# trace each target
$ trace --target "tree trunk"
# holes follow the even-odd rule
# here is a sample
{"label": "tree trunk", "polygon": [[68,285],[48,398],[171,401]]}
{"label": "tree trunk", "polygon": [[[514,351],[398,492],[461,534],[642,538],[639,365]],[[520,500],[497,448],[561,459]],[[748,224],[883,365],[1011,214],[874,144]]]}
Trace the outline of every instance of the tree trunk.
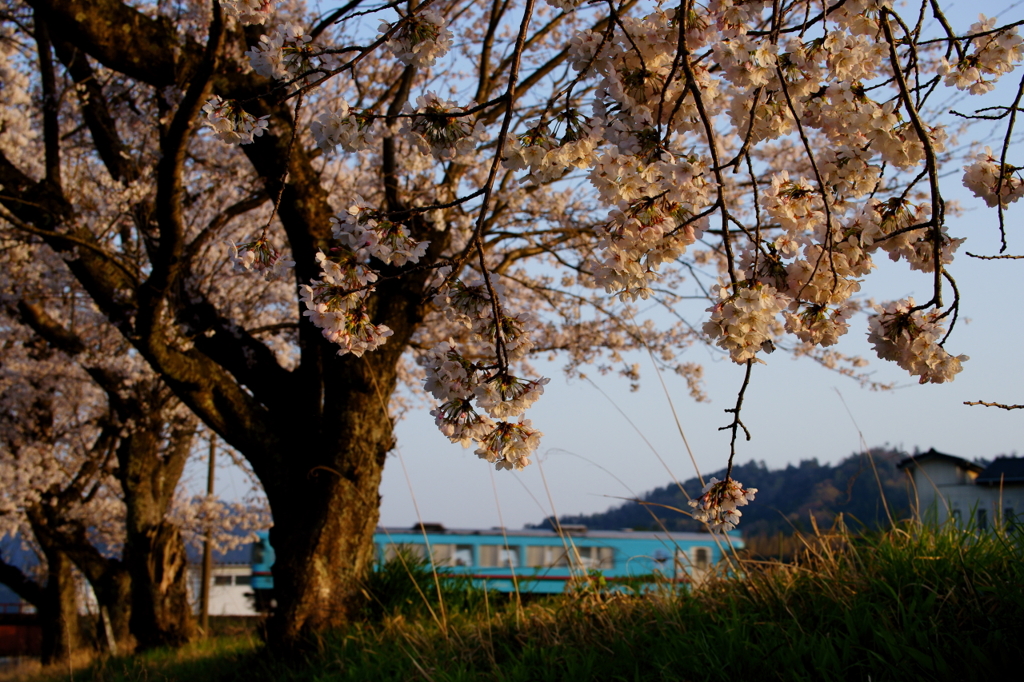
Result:
{"label": "tree trunk", "polygon": [[275,549],[276,562],[273,568],[275,595],[278,605],[267,627],[267,644],[279,650],[299,649],[314,643],[317,632],[345,625],[358,615],[363,603],[363,581],[375,561],[373,538],[379,516],[379,488],[386,454],[394,445],[391,422],[383,408],[394,385],[394,370],[385,370],[380,394],[372,386],[368,392],[346,391],[347,399],[340,398],[332,415],[330,396],[326,401],[324,419],[331,431],[317,439],[303,438],[297,433],[289,447],[292,452],[312,455],[301,468],[293,465],[289,479],[266,487],[274,519],[270,540]]}
{"label": "tree trunk", "polygon": [[[130,629],[132,610],[131,594],[132,590],[132,580],[123,563],[111,561],[101,576],[90,581],[101,609],[105,609],[118,654],[122,655],[133,651],[136,643]],[[106,626],[101,619],[97,626],[100,630],[97,640],[105,643],[108,650],[113,647],[107,638]]]}
{"label": "tree trunk", "polygon": [[126,548],[125,561],[132,576],[131,587],[131,631],[141,649],[163,646],[179,646],[188,642],[194,634],[194,624],[187,588],[187,562],[184,543],[178,528],[171,523],[161,522],[133,534],[130,549]]}
{"label": "tree trunk", "polygon": [[[154,407],[149,415],[136,415],[137,428],[118,450],[119,474],[125,494],[127,534],[123,561],[131,577],[131,631],[141,649],[186,644],[195,634],[195,625],[187,590],[187,560],[184,543],[179,529],[165,519],[191,446],[194,434],[194,417],[172,427],[168,443],[162,443],[159,437],[165,424],[163,411]],[[167,390],[156,385],[147,404],[160,405],[157,394]]]}
{"label": "tree trunk", "polygon": [[80,646],[80,632],[73,564],[67,555],[61,551],[44,549],[48,575],[41,602],[38,606],[39,617],[42,628],[42,663],[48,664],[68,659]]}

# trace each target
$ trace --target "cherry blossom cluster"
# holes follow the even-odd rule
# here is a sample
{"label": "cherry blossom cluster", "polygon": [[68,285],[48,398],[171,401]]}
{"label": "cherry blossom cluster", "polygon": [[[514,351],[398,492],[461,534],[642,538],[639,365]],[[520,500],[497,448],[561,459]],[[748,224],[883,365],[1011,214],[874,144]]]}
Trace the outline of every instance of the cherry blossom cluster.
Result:
{"label": "cherry blossom cluster", "polygon": [[215,95],[202,107],[207,117],[206,125],[214,131],[214,135],[222,141],[231,144],[248,144],[253,142],[255,137],[260,137],[268,127],[269,116],[257,117],[243,110],[239,104],[232,100],[224,100]]}
{"label": "cherry blossom cluster", "polygon": [[772,347],[772,340],[777,332],[777,315],[788,307],[790,301],[770,285],[747,281],[734,286],[724,283],[717,287],[719,302],[708,309],[712,317],[704,324],[703,331],[720,347],[728,351],[734,362],[741,363],[753,359],[758,351]]}
{"label": "cherry blossom cluster", "polygon": [[429,92],[417,98],[415,107],[407,103],[402,113],[407,117],[402,119],[401,134],[411,141],[421,152],[442,161],[449,161],[457,157],[471,154],[480,140],[480,136],[474,133],[474,124],[470,117],[465,115],[467,108],[457,105],[454,101],[443,100],[433,92]]}
{"label": "cherry blossom cluster", "polygon": [[870,331],[868,337],[880,358],[893,361],[914,376],[919,376],[920,383],[943,383],[952,380],[962,369],[962,363],[969,359],[966,355],[952,356],[940,345],[945,332],[938,313],[933,311],[914,310],[915,302],[913,298],[903,300],[876,307],[877,313],[869,318]]}
{"label": "cherry blossom cluster", "polygon": [[993,32],[997,24],[996,17],[987,18],[982,14],[978,21],[970,27],[968,34],[977,36],[971,40],[973,50],[954,63],[943,57],[938,70],[943,77],[945,85],[968,91],[973,95],[985,94],[993,89],[998,78],[1013,69],[1024,57],[1024,43],[1015,26],[1005,30]]}
{"label": "cherry blossom cluster", "polygon": [[579,6],[582,2],[582,0],[546,0],[547,4],[558,9],[560,9],[565,12],[570,12]]}
{"label": "cherry blossom cluster", "polygon": [[373,323],[366,309],[365,302],[379,277],[379,272],[370,265],[371,259],[398,266],[419,262],[430,243],[413,240],[406,226],[385,219],[358,196],[355,202],[342,214],[332,217],[332,235],[338,244],[327,253],[319,252],[316,258],[322,270],[320,278],[300,287],[300,297],[306,308],[303,314],[322,330],[324,337],[340,346],[339,354],[350,353],[358,357],[381,346],[394,332],[386,325]]}
{"label": "cherry blossom cluster", "polygon": [[315,70],[320,66],[318,52],[312,44],[312,37],[304,32],[299,25],[284,25],[268,34],[261,35],[259,43],[245,52],[254,71],[265,77],[280,80],[287,80]]}
{"label": "cherry blossom cluster", "polygon": [[712,477],[704,487],[701,496],[690,500],[687,504],[695,510],[691,513],[695,520],[706,523],[712,531],[725,532],[732,530],[738,525],[742,512],[737,508],[746,505],[755,499],[757,488],[743,488],[742,484],[730,478],[722,481]]}
{"label": "cherry blossom cluster", "polygon": [[569,110],[556,115],[556,123],[564,123],[564,134],[559,138],[544,121],[534,121],[525,133],[510,138],[504,147],[503,165],[508,169],[514,171],[529,169],[528,173],[519,180],[524,183],[540,185],[562,177],[570,168],[582,169],[590,166],[599,136],[590,126],[590,122],[585,120],[574,110]]}
{"label": "cherry blossom cluster", "polygon": [[380,132],[374,124],[375,119],[360,112],[351,110],[346,100],[340,99],[333,104],[335,108],[323,113],[310,124],[310,130],[319,148],[326,152],[331,151],[339,145],[345,152],[354,153],[369,149],[379,140]]}
{"label": "cherry blossom cluster", "polygon": [[357,197],[355,202],[344,213],[331,218],[333,237],[350,249],[357,259],[364,261],[375,258],[387,264],[401,265],[418,262],[424,255],[430,243],[413,240],[406,226],[390,221],[368,206],[367,202]]}
{"label": "cherry blossom cluster", "polygon": [[[440,403],[431,412],[440,431],[452,441],[467,447],[474,443],[478,445],[477,455],[501,469],[521,469],[530,464],[529,455],[538,447],[542,434],[522,415],[541,395],[549,379],[524,380],[494,365],[471,361],[462,354],[452,339],[437,345],[419,359],[426,372],[424,387]],[[470,306],[469,312],[481,313],[486,307]],[[505,421],[510,417],[519,417],[517,421]]]}
{"label": "cherry blossom cluster", "polygon": [[273,5],[272,0],[221,0],[221,6],[226,15],[235,18],[244,25],[263,25],[272,13]]}
{"label": "cherry blossom cluster", "polygon": [[[451,47],[453,35],[447,27],[445,19],[433,8],[429,8],[424,11],[406,16],[399,23],[399,27],[385,46],[403,63],[410,66],[425,67],[432,66],[437,58],[444,56]],[[378,29],[382,37],[392,29],[394,25],[383,21]]]}
{"label": "cherry blossom cluster", "polygon": [[1024,196],[1024,184],[1018,167],[1001,164],[1000,160],[993,155],[991,148],[986,147],[983,153],[979,154],[974,162],[964,167],[965,172],[963,180],[963,184],[991,207],[1001,204],[1004,208]]}
{"label": "cherry blossom cluster", "polygon": [[295,262],[284,258],[269,242],[265,236],[254,241],[240,244],[228,243],[232,251],[231,259],[238,271],[254,271],[260,273],[267,281],[271,281],[284,274],[287,269],[294,267]]}

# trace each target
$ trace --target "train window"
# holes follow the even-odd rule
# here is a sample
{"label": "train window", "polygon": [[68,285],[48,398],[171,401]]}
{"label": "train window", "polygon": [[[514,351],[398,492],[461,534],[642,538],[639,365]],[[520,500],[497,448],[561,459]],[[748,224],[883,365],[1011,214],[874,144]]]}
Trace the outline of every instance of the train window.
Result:
{"label": "train window", "polygon": [[693,567],[699,570],[704,570],[708,568],[710,564],[710,552],[708,548],[702,547],[698,547],[693,550]]}
{"label": "train window", "polygon": [[224,586],[232,584],[232,576],[228,575],[229,576],[213,576],[213,585],[218,586]]}
{"label": "train window", "polygon": [[455,545],[443,543],[441,544],[431,544],[431,552],[432,560],[435,566],[448,566],[452,565],[452,557]]}
{"label": "train window", "polygon": [[526,546],[526,565],[530,567],[539,568],[564,567],[568,565],[567,555],[564,547],[560,546],[542,545],[544,546]]}
{"label": "train window", "polygon": [[507,547],[503,546],[499,548],[499,553],[498,551],[499,565],[502,567],[506,567],[517,568],[519,565],[519,547],[513,546]]}
{"label": "train window", "polygon": [[578,561],[579,566],[585,569],[593,568],[593,561],[596,548],[590,547],[576,547],[575,551]]}
{"label": "train window", "polygon": [[397,557],[400,552],[406,556],[415,559],[422,560],[426,558],[426,547],[422,544],[408,543],[396,544],[390,543],[385,545],[384,556],[385,562],[393,560]]}
{"label": "train window", "polygon": [[451,566],[473,566],[473,545],[456,545],[452,558]]}
{"label": "train window", "polygon": [[254,564],[260,564],[264,563],[265,555],[265,549],[262,539],[253,544],[252,549],[251,562]]}
{"label": "train window", "polygon": [[516,568],[520,565],[519,546],[491,545],[479,545],[479,565],[482,567],[489,567],[493,568],[502,567],[507,567]]}
{"label": "train window", "polygon": [[479,566],[484,567],[498,567],[498,545],[479,545]]}
{"label": "train window", "polygon": [[252,584],[252,575],[236,575],[234,578],[234,585],[243,585],[247,586]]}

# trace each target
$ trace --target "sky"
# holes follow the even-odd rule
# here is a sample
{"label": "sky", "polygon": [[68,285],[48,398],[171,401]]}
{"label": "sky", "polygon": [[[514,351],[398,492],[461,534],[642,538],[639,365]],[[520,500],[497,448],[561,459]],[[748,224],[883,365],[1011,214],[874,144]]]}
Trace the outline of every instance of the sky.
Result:
{"label": "sky", "polygon": [[[629,360],[642,366],[642,388],[632,393],[625,379],[591,373],[589,381],[565,379],[558,362],[537,364],[540,373],[551,378],[544,395],[526,415],[545,435],[533,465],[521,472],[496,471],[470,451],[449,443],[437,430],[426,411],[409,413],[397,426],[398,447],[387,459],[382,486],[381,525],[405,528],[420,520],[458,528],[522,527],[551,515],[599,512],[653,488],[692,477],[696,472],[679,431],[684,432],[700,472],[723,469],[729,456],[728,413],[743,380],[744,368],[704,348],[695,347],[682,359],[704,363],[708,403],[694,403],[682,379],[670,374],[660,378],[641,352]],[[776,352],[754,368],[741,415],[753,438],[737,444],[737,462],[762,461],[774,469],[810,458],[829,464],[869,447],[887,446],[907,451],[931,448],[970,459],[1024,451],[1024,410],[1009,411],[963,404],[966,400],[1024,404],[1024,302],[1014,294],[1024,280],[1024,260],[980,261],[964,253],[995,254],[1000,249],[995,213],[981,207],[960,184],[959,172],[944,178],[944,192],[964,205],[962,214],[947,219],[951,235],[968,238],[950,269],[961,290],[961,320],[945,348],[971,357],[953,383],[922,386],[897,366],[877,359],[866,340],[866,319],[855,318],[839,350],[868,358],[873,381],[897,384],[892,391],[873,391],[807,360]],[[931,277],[876,259],[880,270],[866,279],[863,295],[886,301],[914,295],[920,303],[930,297]],[[953,26],[967,27],[979,11],[1008,20],[1024,18],[1022,3],[986,1],[942,3]],[[1023,210],[1016,208],[1007,213],[1009,253],[1024,254]],[[240,497],[248,486],[226,471],[219,489],[227,497]],[[1011,101],[1017,74],[1007,77],[999,93]],[[989,130],[973,130],[961,143],[984,136]],[[740,482],[757,488],[754,480]]]}

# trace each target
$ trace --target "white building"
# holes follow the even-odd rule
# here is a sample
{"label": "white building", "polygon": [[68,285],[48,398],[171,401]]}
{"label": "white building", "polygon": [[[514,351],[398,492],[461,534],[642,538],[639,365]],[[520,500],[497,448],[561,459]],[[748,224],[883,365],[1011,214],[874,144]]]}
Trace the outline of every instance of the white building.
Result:
{"label": "white building", "polygon": [[925,522],[943,524],[951,517],[961,526],[972,526],[980,531],[995,527],[1010,527],[1016,523],[1018,515],[1024,514],[1024,458],[999,457],[986,467],[955,456],[940,453],[932,449],[925,453],[906,458],[896,466],[909,472],[916,490],[918,515]]}
{"label": "white building", "polygon": [[[225,553],[215,552],[213,557],[208,609],[209,616],[258,616],[252,596],[252,569],[250,561],[252,544],[246,544]],[[199,601],[201,593],[202,567],[202,559],[198,550],[190,546],[188,549],[190,561],[189,570],[189,585],[194,611],[198,615],[200,608]]]}

